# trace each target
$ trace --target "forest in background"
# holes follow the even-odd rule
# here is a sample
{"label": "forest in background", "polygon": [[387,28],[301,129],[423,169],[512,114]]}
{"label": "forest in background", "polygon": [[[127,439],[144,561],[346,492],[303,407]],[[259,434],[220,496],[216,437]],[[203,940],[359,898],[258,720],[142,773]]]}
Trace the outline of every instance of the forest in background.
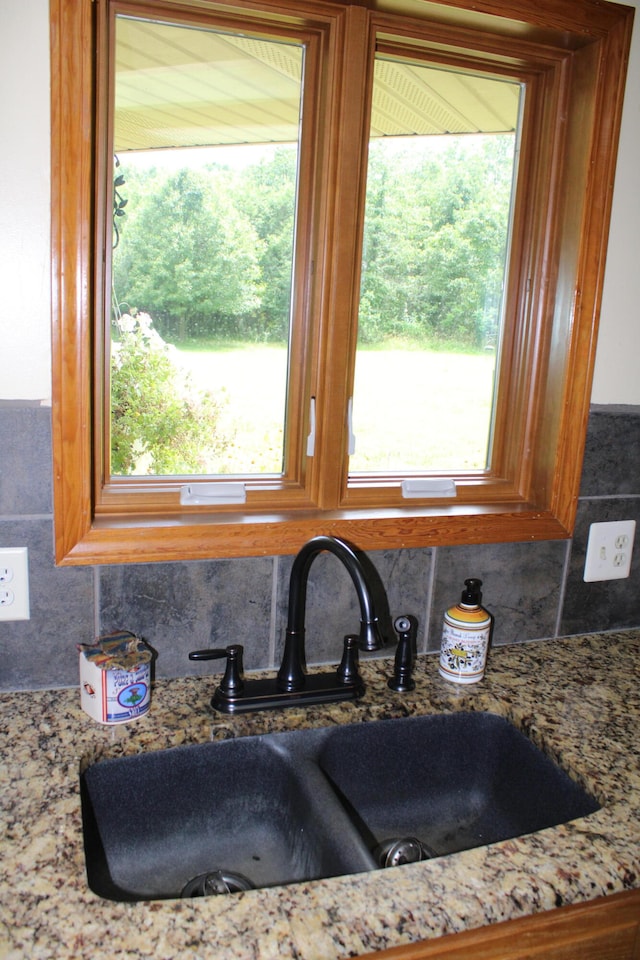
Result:
{"label": "forest in background", "polygon": [[[160,334],[169,342],[207,341],[286,342],[288,338],[296,187],[296,150],[283,146],[258,162],[235,168],[214,162],[201,169],[139,168],[123,159],[118,171],[118,193],[123,201],[117,221],[119,240],[113,259],[113,289],[118,312],[148,312]],[[512,177],[514,136],[497,135],[438,138],[414,138],[406,142],[372,141],[370,151],[359,322],[360,344],[379,344],[399,338],[434,347],[477,351],[495,343],[503,276]]]}

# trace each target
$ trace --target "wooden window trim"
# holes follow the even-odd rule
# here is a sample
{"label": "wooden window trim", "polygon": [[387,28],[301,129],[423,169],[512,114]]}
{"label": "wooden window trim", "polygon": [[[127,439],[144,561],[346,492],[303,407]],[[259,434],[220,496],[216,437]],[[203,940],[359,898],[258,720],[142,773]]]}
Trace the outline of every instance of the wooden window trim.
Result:
{"label": "wooden window trim", "polygon": [[471,957],[475,960],[638,960],[640,956],[640,890],[636,889],[598,898],[589,902],[575,904],[465,932],[391,948],[362,956],[362,960],[466,960]]}
{"label": "wooden window trim", "polygon": [[[306,481],[308,465],[303,453],[308,424],[306,399],[313,347],[307,335],[309,325],[306,317],[309,307],[305,296],[312,252],[311,234],[314,221],[312,209],[315,192],[311,186],[317,175],[318,116],[321,111],[318,79],[327,44],[325,25],[264,23],[259,18],[232,16],[223,9],[216,15],[214,29],[222,31],[251,32],[264,39],[283,38],[305,46],[305,56],[303,100],[307,104],[299,152],[299,180],[307,186],[298,197],[296,217],[298,239],[295,245],[293,270],[294,288],[292,299],[296,313],[291,324],[289,347],[288,408],[283,474],[249,479],[255,509],[260,510],[265,498],[271,510],[284,505],[298,509],[312,506]],[[109,476],[110,438],[104,424],[110,400],[110,363],[111,347],[109,329],[112,264],[111,236],[112,224],[110,219],[96,225],[97,249],[104,243],[105,253],[102,263],[96,262],[96,319],[95,370],[101,372],[101,382],[94,385],[94,436],[103,440],[94,444],[94,476],[100,479],[94,486],[95,512],[107,515],[112,512],[143,513],[163,508],[176,513],[182,480],[173,483],[171,478],[153,478],[153,484],[138,476],[113,478]],[[109,56],[102,58],[114,73],[115,24],[118,16],[150,17],[159,22],[198,26],[209,25],[202,10],[186,10],[181,5],[156,7],[134,0],[112,0],[108,7],[102,3],[97,28],[97,48],[110,50]],[[113,106],[110,102],[109,89],[113,89],[115,78],[104,69],[97,75],[97,162],[107,165],[113,154]],[[99,169],[96,178],[96,217],[109,209],[110,171]]]}
{"label": "wooden window trim", "polygon": [[[442,0],[424,5],[437,39],[449,57],[461,32],[485,30],[516,67],[526,69],[532,42],[540,50],[540,128],[553,134],[554,149],[526,170],[532,188],[557,200],[548,207],[521,211],[518,230],[524,231],[525,217],[536,216],[526,231],[538,238],[525,251],[520,272],[512,277],[514,300],[524,310],[523,335],[504,352],[513,387],[508,403],[527,406],[521,420],[526,426],[514,443],[504,434],[497,439],[506,479],[466,478],[456,502],[426,501],[406,507],[382,500],[376,487],[356,496],[340,487],[345,453],[329,429],[319,437],[320,455],[340,467],[322,485],[310,466],[313,507],[306,499],[293,508],[274,497],[268,513],[252,505],[199,514],[176,508],[176,485],[138,505],[134,482],[130,502],[96,494],[100,483],[94,459],[93,320],[95,306],[94,245],[95,33],[96,4],[90,0],[51,0],[52,108],[53,453],[56,561],[64,564],[106,563],[290,553],[316,533],[343,535],[364,549],[559,538],[570,536],[575,518],[589,406],[613,182],[633,9],[595,0],[475,2],[468,11],[465,0]],[[295,5],[299,21],[332,22],[338,33],[345,17],[361,18],[364,49],[371,41],[369,20],[379,33],[397,34],[404,0],[303,0]],[[329,253],[320,270],[333,269],[332,293],[310,307],[321,311],[319,351],[334,349],[337,341],[331,328],[352,305],[356,280],[333,239],[340,204],[320,216]],[[330,401],[336,411],[348,380],[340,369]],[[423,21],[402,16],[403,37],[414,27],[417,43],[424,30]],[[336,63],[335,88],[357,64]],[[285,18],[279,0],[261,0],[264,10]],[[328,172],[345,189],[338,161]],[[363,123],[343,112],[334,122]],[[247,0],[235,0],[234,9],[253,8]]]}

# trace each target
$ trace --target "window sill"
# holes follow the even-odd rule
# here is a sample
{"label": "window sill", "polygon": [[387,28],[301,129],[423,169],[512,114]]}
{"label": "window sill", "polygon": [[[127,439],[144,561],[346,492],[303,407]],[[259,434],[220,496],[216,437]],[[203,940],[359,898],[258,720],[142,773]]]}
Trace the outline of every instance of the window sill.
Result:
{"label": "window sill", "polygon": [[341,536],[363,550],[413,548],[447,545],[561,539],[571,536],[569,528],[550,512],[535,510],[530,504],[488,505],[440,505],[381,510],[310,511],[263,515],[237,512],[222,514],[187,514],[144,517],[98,517],[68,550],[63,543],[57,543],[57,563],[66,565],[125,563],[293,554],[310,538],[319,534]]}

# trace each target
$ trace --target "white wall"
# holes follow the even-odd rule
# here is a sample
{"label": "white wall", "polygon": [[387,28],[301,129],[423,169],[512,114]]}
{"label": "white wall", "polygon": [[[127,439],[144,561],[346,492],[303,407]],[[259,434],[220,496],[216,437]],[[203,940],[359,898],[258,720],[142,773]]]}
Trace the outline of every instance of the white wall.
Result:
{"label": "white wall", "polygon": [[[49,109],[48,0],[0,1],[0,35],[4,39],[0,68],[0,398],[50,401],[49,168]],[[640,101],[640,12],[636,20],[624,111],[595,376],[592,399],[597,403],[640,403],[640,377],[637,368],[640,357]],[[640,0],[626,0],[638,8]]]}
{"label": "white wall", "polygon": [[0,69],[0,399],[23,399],[50,400],[50,280],[49,257],[49,103],[48,0],[22,0],[15,2],[0,1],[0,35],[3,39]]}
{"label": "white wall", "polygon": [[640,403],[640,275],[640,0],[625,0],[626,4],[636,7],[632,45],[629,63],[614,193],[608,251],[592,397],[594,403]]}

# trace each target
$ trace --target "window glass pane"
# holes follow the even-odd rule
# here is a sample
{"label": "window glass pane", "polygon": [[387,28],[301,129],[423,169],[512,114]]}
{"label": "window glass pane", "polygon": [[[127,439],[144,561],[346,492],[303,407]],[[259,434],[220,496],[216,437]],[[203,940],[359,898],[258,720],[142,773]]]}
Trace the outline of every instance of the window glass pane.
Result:
{"label": "window glass pane", "polygon": [[304,49],[302,45],[127,17],[116,17],[115,43],[113,256],[111,276],[110,451],[112,476],[278,474],[283,472],[298,155]]}
{"label": "window glass pane", "polygon": [[375,66],[353,411],[356,450],[350,459],[350,473],[484,470],[487,466],[491,441],[495,373],[501,334],[501,301],[507,254],[520,92],[518,84],[377,57]]}

